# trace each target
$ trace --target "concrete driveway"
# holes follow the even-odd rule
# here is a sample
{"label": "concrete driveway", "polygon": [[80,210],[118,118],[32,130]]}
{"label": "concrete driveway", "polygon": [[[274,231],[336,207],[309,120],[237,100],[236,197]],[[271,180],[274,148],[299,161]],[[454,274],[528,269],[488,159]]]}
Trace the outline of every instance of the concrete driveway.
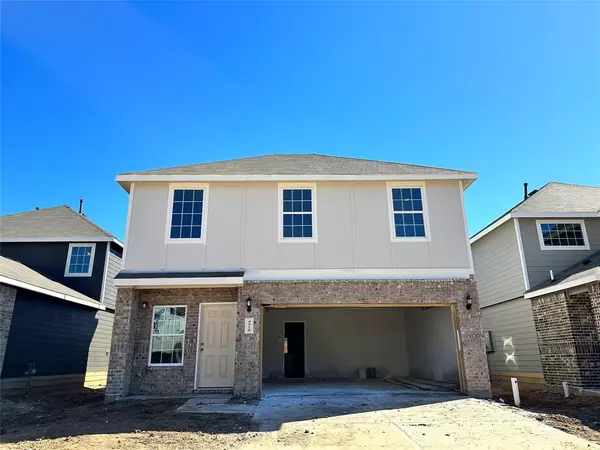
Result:
{"label": "concrete driveway", "polygon": [[416,391],[380,382],[361,383],[314,383],[265,385],[264,398],[256,404],[219,402],[213,397],[211,405],[199,398],[192,399],[177,410],[182,412],[217,413],[252,413],[260,431],[249,436],[234,447],[243,449],[288,447],[305,448],[422,448],[533,449],[587,449],[600,447],[585,440],[540,423],[533,415],[509,406],[488,401],[470,398],[454,393]]}

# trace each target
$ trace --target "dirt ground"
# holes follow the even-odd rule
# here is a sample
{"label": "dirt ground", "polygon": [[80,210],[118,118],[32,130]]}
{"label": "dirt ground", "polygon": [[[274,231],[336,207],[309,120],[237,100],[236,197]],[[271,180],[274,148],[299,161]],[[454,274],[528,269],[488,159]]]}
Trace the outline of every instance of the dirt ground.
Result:
{"label": "dirt ground", "polygon": [[[600,396],[574,396],[567,398],[560,394],[544,391],[520,392],[521,402],[521,410],[536,413],[536,419],[548,425],[571,434],[579,436],[596,443],[600,444]],[[506,390],[496,390],[494,394],[494,399],[502,398],[506,403],[513,404],[513,397],[511,392]]]}
{"label": "dirt ground", "polygon": [[[551,394],[523,395],[523,411],[500,406],[498,402],[476,400],[463,397],[458,400],[418,405],[396,410],[374,411],[353,415],[333,414],[329,419],[302,421],[286,424],[281,429],[267,433],[259,431],[259,426],[248,414],[180,414],[173,411],[187,399],[129,400],[104,405],[102,390],[82,390],[70,393],[33,394],[27,402],[15,396],[2,398],[1,411],[0,447],[8,449],[70,449],[91,448],[114,449],[177,449],[192,448],[213,449],[290,447],[301,448],[437,448],[441,447],[475,448],[509,448],[501,446],[506,436],[517,436],[520,440],[537,433],[538,442],[548,442],[552,448],[586,448],[594,444],[574,440],[566,435],[541,424],[535,425],[536,420],[600,444],[600,400],[574,399],[565,401]],[[469,424],[461,422],[468,414],[482,418],[482,422]],[[508,422],[504,424],[505,432],[498,424],[494,414],[501,414]],[[481,428],[486,420],[491,431],[486,432]],[[511,397],[502,394],[508,403]],[[362,409],[369,410],[365,403]],[[405,434],[398,433],[400,427]]]}

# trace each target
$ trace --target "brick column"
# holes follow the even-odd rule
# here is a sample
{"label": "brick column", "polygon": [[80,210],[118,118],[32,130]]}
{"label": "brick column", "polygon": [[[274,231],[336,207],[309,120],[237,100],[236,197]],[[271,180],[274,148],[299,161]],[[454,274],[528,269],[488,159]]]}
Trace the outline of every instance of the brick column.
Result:
{"label": "brick column", "polygon": [[594,317],[592,304],[590,292],[586,292],[570,295],[563,291],[535,298],[532,302],[534,317],[544,376],[548,385],[559,386],[565,381],[572,386],[582,388],[600,388],[600,345],[598,338],[597,321]]}
{"label": "brick column", "polygon": [[600,282],[597,283],[592,284],[588,287],[588,291],[590,300],[591,311],[595,321],[596,331],[600,338]]}
{"label": "brick column", "polygon": [[139,308],[139,293],[133,289],[129,288],[119,288],[117,293],[116,306],[112,336],[108,375],[105,397],[106,403],[120,399],[129,395],[131,379],[134,350],[136,326]]}
{"label": "brick column", "polygon": [[7,285],[1,284],[0,287],[0,374],[2,371],[3,361],[5,354],[15,302],[17,289]]}
{"label": "brick column", "polygon": [[486,398],[490,398],[492,393],[487,359],[485,347],[485,342],[478,296],[475,282],[472,279],[467,289],[472,301],[472,306],[470,310],[467,309],[463,291],[459,289],[456,301],[456,308],[458,319],[458,327],[460,339],[465,380],[467,394],[475,397]]}
{"label": "brick column", "polygon": [[[257,398],[261,396],[262,388],[262,383],[260,370],[261,314],[261,303],[252,296],[252,288],[246,284],[238,290],[236,338],[234,379],[234,395],[249,398]],[[245,334],[245,318],[254,318],[254,334]],[[253,299],[251,312],[248,312],[246,303],[248,296]]]}

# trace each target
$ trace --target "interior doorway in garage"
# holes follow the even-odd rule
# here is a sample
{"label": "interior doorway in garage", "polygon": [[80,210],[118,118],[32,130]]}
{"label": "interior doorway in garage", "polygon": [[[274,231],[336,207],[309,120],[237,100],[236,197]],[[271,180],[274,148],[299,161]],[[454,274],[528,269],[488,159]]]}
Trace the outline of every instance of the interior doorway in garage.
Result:
{"label": "interior doorway in garage", "polygon": [[410,377],[459,385],[461,377],[452,310],[450,306],[322,306],[272,306],[263,308],[262,353],[262,374],[264,382],[289,379],[344,380],[357,380],[367,373],[374,378],[401,378]]}

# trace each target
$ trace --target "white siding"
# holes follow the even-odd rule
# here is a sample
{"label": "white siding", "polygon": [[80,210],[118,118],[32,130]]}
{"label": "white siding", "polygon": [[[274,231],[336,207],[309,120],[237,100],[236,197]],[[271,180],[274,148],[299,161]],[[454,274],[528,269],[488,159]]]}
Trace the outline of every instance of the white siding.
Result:
{"label": "white siding", "polygon": [[248,270],[269,269],[388,268],[469,268],[468,245],[463,216],[459,183],[454,181],[434,181],[426,184],[432,242],[391,242],[389,224],[387,190],[385,182],[326,182],[316,183],[318,243],[278,243],[278,183],[210,183],[205,225],[206,229],[206,243],[165,243],[169,187],[167,183],[136,183],[132,205],[127,256],[124,268],[135,270],[179,270],[241,268]]}
{"label": "white siding", "polygon": [[487,306],[522,296],[525,290],[525,286],[522,267],[520,259],[514,222],[510,220],[485,236],[481,238],[472,245],[473,258],[479,298],[481,307]]}
{"label": "white siding", "polygon": [[484,330],[492,332],[494,352],[488,354],[489,369],[492,375],[504,372],[529,372],[541,374],[542,369],[531,303],[530,299],[520,298],[481,309]]}

